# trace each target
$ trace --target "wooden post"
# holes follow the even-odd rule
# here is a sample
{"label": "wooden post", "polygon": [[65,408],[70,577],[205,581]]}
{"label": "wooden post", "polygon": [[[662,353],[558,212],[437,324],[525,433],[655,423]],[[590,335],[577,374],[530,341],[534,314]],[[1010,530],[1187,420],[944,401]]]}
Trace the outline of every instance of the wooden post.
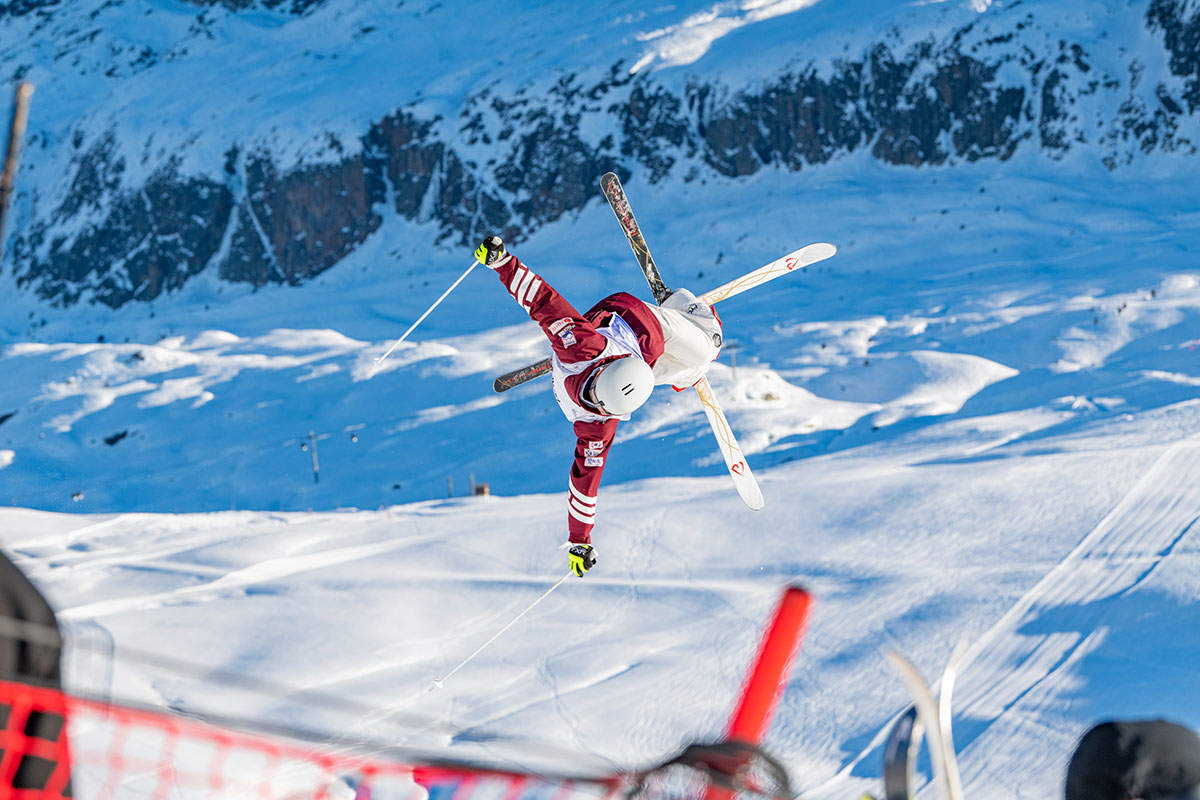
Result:
{"label": "wooden post", "polygon": [[28,118],[28,112],[34,86],[26,81],[18,86],[15,94],[13,115],[7,151],[2,170],[0,170],[0,262],[2,264],[5,229],[5,223],[11,195],[14,187],[19,159]]}
{"label": "wooden post", "polygon": [[731,368],[731,375],[734,381],[737,381],[736,372],[736,351],[739,346],[736,342],[729,342],[724,349],[730,354]]}

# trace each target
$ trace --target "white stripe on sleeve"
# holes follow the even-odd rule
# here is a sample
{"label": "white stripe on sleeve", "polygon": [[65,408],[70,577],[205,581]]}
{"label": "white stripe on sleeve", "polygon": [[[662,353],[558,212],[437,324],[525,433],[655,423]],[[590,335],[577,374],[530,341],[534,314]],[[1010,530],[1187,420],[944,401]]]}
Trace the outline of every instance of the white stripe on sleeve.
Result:
{"label": "white stripe on sleeve", "polygon": [[597,497],[587,495],[576,488],[573,484],[569,483],[568,486],[573,499],[580,504],[580,506],[590,511],[594,511],[597,501]]}
{"label": "white stripe on sleeve", "polygon": [[524,299],[520,304],[527,310],[530,308],[536,293],[541,285],[541,280],[535,277],[524,293]]}
{"label": "white stripe on sleeve", "polygon": [[525,291],[533,279],[533,273],[529,271],[525,271],[518,287],[513,293],[514,298],[524,307],[526,307],[524,302],[521,299]]}
{"label": "white stripe on sleeve", "polygon": [[509,287],[510,293],[515,297],[517,294],[517,288],[521,281],[527,277],[528,271],[522,267],[514,270],[514,275]]}
{"label": "white stripe on sleeve", "polygon": [[595,523],[595,519],[594,508],[590,513],[578,507],[573,497],[568,504],[568,508],[570,515],[582,523],[591,525]]}

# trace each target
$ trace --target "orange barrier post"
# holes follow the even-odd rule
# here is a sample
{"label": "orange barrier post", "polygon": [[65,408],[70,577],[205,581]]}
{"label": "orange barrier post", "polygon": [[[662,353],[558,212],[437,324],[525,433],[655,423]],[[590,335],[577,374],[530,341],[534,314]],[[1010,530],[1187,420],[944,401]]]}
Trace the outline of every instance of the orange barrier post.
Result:
{"label": "orange barrier post", "polygon": [[754,745],[761,744],[793,660],[802,640],[812,605],[812,596],[800,586],[792,586],[785,590],[774,616],[763,638],[754,663],[748,673],[745,685],[728,727],[726,738]]}
{"label": "orange barrier post", "polygon": [[737,791],[735,787],[747,782],[745,778],[755,754],[765,735],[792,662],[802,640],[813,602],[811,595],[802,587],[794,585],[787,588],[763,637],[728,725],[724,743],[746,747],[721,750],[719,745],[706,760],[712,780],[704,791],[704,800],[730,800]]}

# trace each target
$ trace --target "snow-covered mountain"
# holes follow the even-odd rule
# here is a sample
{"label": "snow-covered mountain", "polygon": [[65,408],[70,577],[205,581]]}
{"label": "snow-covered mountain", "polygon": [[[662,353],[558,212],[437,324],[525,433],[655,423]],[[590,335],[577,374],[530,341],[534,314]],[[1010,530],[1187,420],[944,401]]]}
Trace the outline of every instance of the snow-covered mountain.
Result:
{"label": "snow-covered mountain", "polygon": [[[811,631],[768,745],[785,759],[805,797],[843,798],[877,785],[880,733],[908,701],[878,648],[898,646],[932,675],[961,637],[970,642],[955,725],[969,797],[1056,796],[1073,739],[1104,716],[1166,716],[1200,728],[1194,674],[1200,361],[1200,216],[1196,207],[1199,8],[1195,2],[785,1],[537,6],[515,3],[38,0],[0,5],[0,75],[39,86],[0,275],[0,501],[0,538],[77,630],[104,629],[120,647],[171,652],[184,659],[513,735],[537,734],[608,763],[641,764],[691,739],[715,736],[740,679],[749,647],[782,582],[801,579],[819,598]],[[599,571],[565,586],[443,693],[411,699],[562,574],[565,482],[572,437],[544,383],[494,395],[492,377],[546,355],[543,337],[483,268],[475,271],[372,376],[370,364],[469,264],[472,237],[500,228],[527,262],[582,307],[617,289],[649,295],[594,179],[617,169],[668,284],[703,291],[810,241],[837,243],[835,258],[720,305],[728,343],[710,378],[763,486],[767,509],[752,515],[735,498],[695,398],[660,392],[620,433],[600,496]],[[178,708],[237,710],[284,723],[306,712],[282,702],[255,703],[128,663],[116,675],[120,693]],[[489,749],[467,735],[448,744],[451,754]],[[470,483],[489,483],[492,497],[464,497]]]}
{"label": "snow-covered mountain", "polygon": [[121,2],[83,0],[9,4],[0,38],[0,75],[40,85],[11,244],[10,271],[22,289],[60,305],[148,301],[204,273],[255,285],[302,282],[333,267],[366,243],[392,215],[427,225],[438,242],[462,245],[492,230],[517,240],[594,202],[596,178],[610,169],[654,183],[752,175],[762,170],[795,172],[862,152],[885,164],[926,165],[1009,159],[1021,147],[1060,161],[1074,151],[1115,171],[1144,153],[1195,153],[1200,92],[1199,13],[1187,0],[1083,2],[814,2],[691,2],[648,9],[636,2],[536,5],[488,2]]}

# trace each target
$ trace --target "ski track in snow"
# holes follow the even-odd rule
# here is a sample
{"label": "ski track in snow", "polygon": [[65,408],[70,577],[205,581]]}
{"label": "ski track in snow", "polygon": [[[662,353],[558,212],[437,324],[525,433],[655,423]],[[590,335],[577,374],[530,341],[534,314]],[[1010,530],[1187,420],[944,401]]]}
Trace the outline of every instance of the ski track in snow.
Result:
{"label": "ski track in snow", "polygon": [[[1078,732],[1055,730],[1055,720],[1037,710],[1049,697],[1070,694],[1077,665],[1105,639],[1105,602],[1133,594],[1176,549],[1188,542],[1193,550],[1200,539],[1200,438],[1194,437],[1164,448],[1163,455],[1112,511],[1082,540],[1076,549],[1034,586],[986,635],[972,645],[961,670],[963,677],[956,707],[960,716],[989,721],[986,733],[972,741],[957,736],[966,782],[979,784],[973,794],[984,797],[987,772],[1008,763],[1018,784],[1007,789],[1021,792],[1019,777],[1032,759],[1063,767]],[[1048,729],[1043,735],[1053,744],[1036,753],[1015,753],[1010,746],[1022,726],[1039,724]],[[1054,618],[1049,631],[1041,620]]]}
{"label": "ski track in snow", "polygon": [[312,570],[372,557],[403,547],[405,543],[383,542],[364,546],[324,550],[307,556],[265,560],[241,570],[237,570],[200,585],[153,595],[115,599],[62,609],[58,612],[67,622],[79,617],[93,619],[117,613],[150,609],[172,602],[201,602],[210,596],[242,592],[254,586]]}
{"label": "ski track in snow", "polygon": [[[863,602],[884,618],[903,609],[903,592],[893,608],[882,584],[876,602],[834,588],[860,571],[896,572],[889,555],[861,552],[839,570],[831,543],[789,535],[786,524],[741,531],[720,521],[747,518],[735,495],[717,479],[673,479],[636,487],[614,487],[605,495],[612,523],[602,549],[606,569],[568,584],[437,693],[421,691],[522,609],[553,577],[492,570],[475,578],[452,567],[477,541],[506,542],[496,553],[506,559],[531,556],[527,535],[504,522],[511,508],[545,505],[538,497],[372,513],[316,514],[237,512],[197,515],[125,514],[62,526],[63,516],[46,514],[47,533],[25,512],[2,512],[30,532],[16,537],[22,564],[56,598],[81,598],[61,604],[69,624],[102,621],[117,641],[144,648],[131,633],[167,611],[164,623],[190,606],[207,619],[252,621],[261,602],[291,608],[299,621],[318,605],[361,604],[401,623],[387,597],[397,597],[401,608],[418,603],[425,623],[404,624],[363,651],[353,638],[341,645],[354,659],[334,658],[305,679],[306,667],[286,682],[375,700],[378,711],[341,732],[429,745],[468,732],[456,746],[507,762],[502,741],[473,741],[473,731],[550,731],[556,744],[585,755],[591,767],[644,766],[693,740],[711,740],[720,730],[775,592],[773,582],[715,569],[719,561],[735,562],[748,543],[770,563],[799,544],[808,556],[786,570],[815,582],[818,604],[812,631],[797,663],[797,697],[824,709],[780,720],[781,731],[806,731],[811,753],[791,755],[822,775],[831,772],[822,751],[845,749],[850,730],[873,737],[903,700],[897,690],[854,702],[852,727],[815,736],[814,717],[835,717],[848,688],[821,690],[822,672],[812,672],[834,631],[858,614],[845,604]],[[1010,753],[995,741],[1028,742],[1029,728],[1060,746],[1044,748],[1030,785],[1051,784],[1077,731],[1054,719],[1041,719],[1034,699],[1070,689],[1071,668],[1086,656],[1095,636],[1026,632],[1030,620],[1059,607],[1070,611],[1085,632],[1094,624],[1088,603],[1135,590],[1195,518],[1197,439],[1158,447],[1157,459],[1063,557],[1038,566],[1038,578],[979,634],[960,678],[958,739],[970,796],[1011,796],[996,786],[995,753]],[[788,485],[824,502],[809,511],[836,512],[840,494],[795,479],[822,476],[847,492],[867,481],[885,496],[888,470],[914,488],[922,483],[903,462],[915,459],[984,487],[1009,470],[1029,470],[1033,463],[1005,458],[952,465],[930,463],[942,444],[936,438],[898,460],[847,453],[820,465],[765,472],[764,491],[778,502],[760,519],[787,518],[777,490]],[[1005,574],[997,566],[973,572],[930,564],[907,579],[944,584],[947,589]],[[859,772],[848,772],[805,791],[805,796],[838,798],[865,784]],[[700,537],[682,535],[690,515],[712,516]],[[164,703],[181,695],[173,680],[151,682]],[[392,726],[413,713],[430,721],[397,735]],[[853,657],[868,674],[877,670],[869,648]],[[454,586],[466,602],[428,604],[429,597],[449,599]],[[928,674],[939,647],[926,645],[923,661]],[[292,666],[265,651],[266,661],[293,673]],[[662,507],[663,491],[678,497],[678,507]],[[548,562],[557,570],[562,554],[547,547]],[[1012,745],[1011,759],[1029,759],[1025,748]],[[276,596],[248,590],[269,585],[284,593]],[[687,497],[720,488],[701,504]],[[489,523],[462,526],[458,515]],[[810,775],[799,774],[801,786],[814,787]],[[836,535],[861,536],[856,525]],[[840,531],[816,519],[817,530]],[[313,635],[295,632],[297,645]]]}
{"label": "ski track in snow", "polygon": [[[1044,792],[1045,775],[1065,776],[1066,761],[1082,731],[1068,726],[1052,708],[1079,688],[1078,666],[1106,639],[1106,603],[1134,593],[1175,550],[1188,541],[1194,551],[1200,544],[1200,435],[1162,447],[1162,454],[1093,529],[985,632],[973,641],[960,664],[955,703],[955,739],[967,797],[977,798],[1034,796]],[[838,778],[816,787],[814,796],[835,797],[846,790],[847,767]],[[892,719],[853,762],[878,749]],[[1033,738],[1042,744],[1033,750],[1019,744]],[[920,796],[937,796],[930,782]],[[941,665],[934,663],[926,674],[935,678]],[[996,775],[1007,775],[1008,780],[998,785]],[[1041,620],[1054,619],[1049,627]]]}

